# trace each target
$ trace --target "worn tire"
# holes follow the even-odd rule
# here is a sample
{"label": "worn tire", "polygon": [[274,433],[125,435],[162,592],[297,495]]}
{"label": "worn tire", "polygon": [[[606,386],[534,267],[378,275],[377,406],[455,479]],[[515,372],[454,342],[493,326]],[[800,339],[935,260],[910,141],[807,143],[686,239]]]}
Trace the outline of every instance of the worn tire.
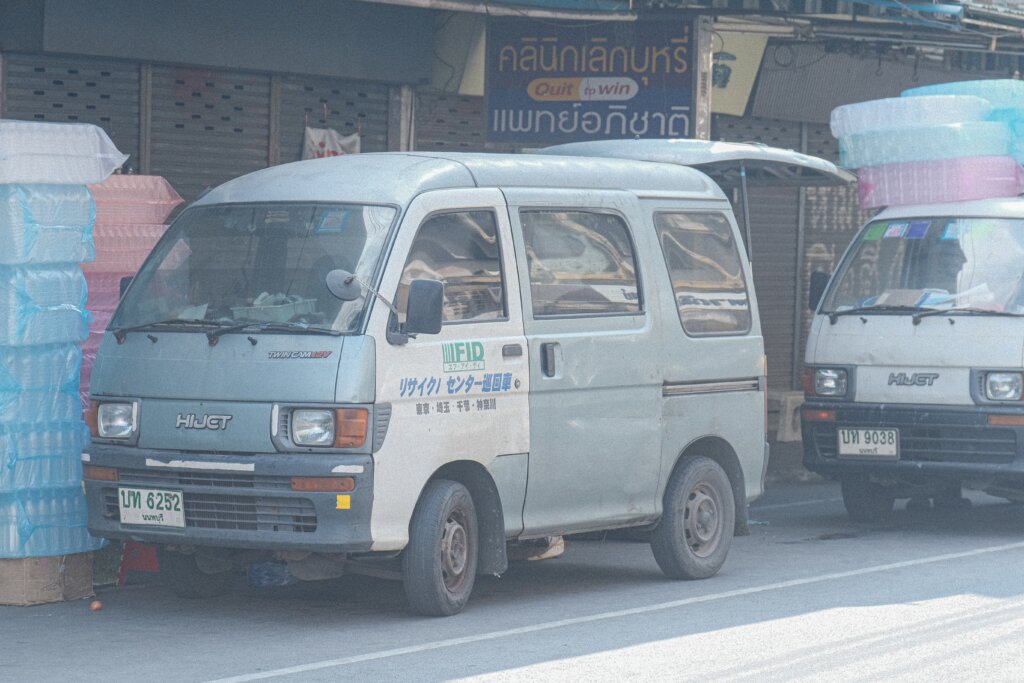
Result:
{"label": "worn tire", "polygon": [[841,480],[841,487],[843,502],[849,517],[853,522],[868,523],[876,523],[883,522],[891,518],[895,499],[884,487],[860,476],[844,476]]}
{"label": "worn tire", "polygon": [[475,581],[479,552],[479,528],[473,500],[468,490],[461,484],[448,480],[435,480],[428,483],[414,511],[410,526],[410,542],[402,554],[403,580],[407,600],[412,610],[425,616],[448,616],[460,612],[468,601]]}
{"label": "worn tire", "polygon": [[655,559],[665,575],[674,579],[706,579],[718,572],[725,560],[732,542],[735,522],[735,502],[730,482],[724,470],[714,461],[705,457],[693,457],[680,461],[670,479],[665,492],[663,516],[651,534],[651,546]]}
{"label": "worn tire", "polygon": [[178,598],[197,599],[217,597],[226,593],[229,587],[231,576],[228,572],[209,574],[200,570],[193,555],[169,551],[160,546],[158,553],[160,575],[165,585],[169,586]]}

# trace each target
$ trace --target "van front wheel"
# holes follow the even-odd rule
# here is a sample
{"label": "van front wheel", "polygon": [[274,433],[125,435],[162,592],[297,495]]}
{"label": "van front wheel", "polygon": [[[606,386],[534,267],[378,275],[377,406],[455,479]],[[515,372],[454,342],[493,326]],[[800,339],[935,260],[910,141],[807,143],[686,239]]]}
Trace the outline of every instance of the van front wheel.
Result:
{"label": "van front wheel", "polygon": [[735,506],[733,492],[727,475],[715,461],[705,457],[696,457],[681,462],[673,474],[666,489],[663,514],[651,537],[651,546],[656,561],[666,576],[675,579],[702,579],[714,575],[724,563],[732,542],[735,520]]}
{"label": "van front wheel", "polygon": [[427,616],[448,616],[462,611],[470,596],[475,580],[478,558],[478,524],[472,497],[464,485],[448,480],[436,480],[428,483],[417,505],[411,522],[409,543],[403,554],[403,582],[408,603],[414,611]]}

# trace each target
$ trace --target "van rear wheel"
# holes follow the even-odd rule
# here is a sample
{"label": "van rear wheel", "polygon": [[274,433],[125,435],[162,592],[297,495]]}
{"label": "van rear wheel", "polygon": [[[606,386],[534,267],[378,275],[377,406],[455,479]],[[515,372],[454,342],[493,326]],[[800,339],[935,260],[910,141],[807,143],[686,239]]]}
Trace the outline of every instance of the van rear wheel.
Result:
{"label": "van rear wheel", "polygon": [[732,542],[735,522],[735,506],[733,492],[727,475],[715,461],[705,457],[694,457],[681,462],[673,473],[666,490],[662,517],[651,536],[651,546],[655,559],[665,575],[674,579],[703,579],[714,575],[723,565]]}
{"label": "van rear wheel", "polygon": [[849,517],[852,521],[864,523],[877,523],[886,521],[892,516],[895,497],[882,485],[870,481],[867,477],[854,475],[842,476],[841,483],[842,498]]}
{"label": "van rear wheel", "polygon": [[404,588],[409,605],[415,612],[429,616],[448,616],[460,612],[467,602],[474,586],[479,553],[477,516],[471,495],[463,485],[449,480],[435,480],[428,483],[415,509],[411,523],[409,543],[402,555]]}

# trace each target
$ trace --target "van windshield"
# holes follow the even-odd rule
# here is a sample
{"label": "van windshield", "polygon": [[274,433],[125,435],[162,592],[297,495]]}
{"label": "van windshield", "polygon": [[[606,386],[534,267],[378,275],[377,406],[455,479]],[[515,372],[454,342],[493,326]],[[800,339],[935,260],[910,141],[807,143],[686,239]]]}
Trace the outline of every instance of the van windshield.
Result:
{"label": "van windshield", "polygon": [[850,255],[844,262],[822,307],[822,313],[835,314],[855,310],[877,308],[879,312],[914,314],[916,310],[972,309],[973,313],[1001,312],[1018,314],[1024,312],[1024,293],[1021,286],[1024,273],[1024,219],[940,217],[877,221],[870,223],[861,234]]}
{"label": "van windshield", "polygon": [[197,206],[186,211],[173,223],[144,264],[109,325],[112,330],[131,328],[172,321],[205,322],[217,326],[245,323],[296,323],[348,333],[361,329],[367,294],[354,301],[344,302],[334,297],[325,286],[325,277],[332,269],[346,269],[366,283],[373,278],[387,235],[397,213],[393,207],[339,204]]}

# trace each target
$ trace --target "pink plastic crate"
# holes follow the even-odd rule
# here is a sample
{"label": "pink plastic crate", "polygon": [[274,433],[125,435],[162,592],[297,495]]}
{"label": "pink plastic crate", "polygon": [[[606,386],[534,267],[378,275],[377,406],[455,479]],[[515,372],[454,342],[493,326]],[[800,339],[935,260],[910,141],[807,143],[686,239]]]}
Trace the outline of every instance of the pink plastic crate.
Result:
{"label": "pink plastic crate", "polygon": [[129,175],[111,175],[104,182],[90,186],[96,205],[96,221],[98,225],[119,224],[156,224],[163,223],[172,210],[183,201],[180,196],[163,177],[157,176]]}
{"label": "pink plastic crate", "polygon": [[1014,197],[1024,191],[1024,170],[1014,158],[1006,156],[991,157],[969,157],[900,163],[864,167],[858,170],[858,185],[861,207],[866,208],[899,205],[938,203],[1000,197]]}

